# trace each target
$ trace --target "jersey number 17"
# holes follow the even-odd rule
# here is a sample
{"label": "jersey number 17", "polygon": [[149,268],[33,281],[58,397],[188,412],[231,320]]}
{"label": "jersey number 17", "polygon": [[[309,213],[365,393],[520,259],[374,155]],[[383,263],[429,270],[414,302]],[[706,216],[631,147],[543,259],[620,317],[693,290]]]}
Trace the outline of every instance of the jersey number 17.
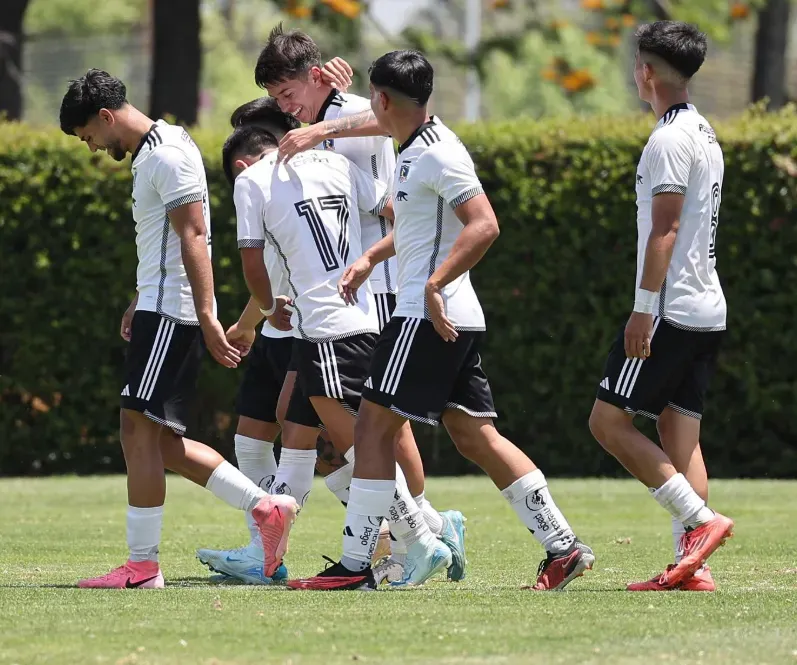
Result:
{"label": "jersey number 17", "polygon": [[[313,239],[326,272],[330,272],[340,268],[341,264],[346,265],[349,253],[349,222],[350,212],[347,198],[343,195],[329,195],[303,200],[294,204],[297,212],[308,223]],[[328,216],[335,213],[335,222],[325,224],[322,215],[325,211]],[[333,248],[329,230],[337,235],[337,252]]]}

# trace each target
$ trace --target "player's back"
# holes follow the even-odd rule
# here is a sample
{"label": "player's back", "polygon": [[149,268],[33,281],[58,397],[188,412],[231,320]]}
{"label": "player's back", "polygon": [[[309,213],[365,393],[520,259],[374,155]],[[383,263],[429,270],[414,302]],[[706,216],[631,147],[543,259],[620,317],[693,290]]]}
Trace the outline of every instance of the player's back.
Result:
{"label": "player's back", "polygon": [[[328,139],[317,147],[327,150],[331,150],[349,159],[363,171],[382,181],[389,187],[395,171],[396,158],[392,138],[384,136],[372,136],[368,137],[340,138]],[[370,101],[366,98],[351,94],[338,92],[334,90],[318,113],[317,121],[334,120],[358,114],[370,110]],[[387,235],[392,227],[388,220],[366,212],[361,214],[362,238],[363,250],[367,249]],[[396,284],[396,260],[392,257],[376,268],[369,279],[375,291],[381,293],[395,292]]]}
{"label": "player's back", "polygon": [[337,285],[346,267],[362,255],[359,205],[373,210],[384,204],[385,190],[371,177],[361,173],[345,158],[331,152],[312,150],[296,156],[286,164],[276,164],[276,151],[242,173],[238,179],[254,181],[263,193],[263,221],[266,238],[281,258],[295,307],[293,325],[303,339],[311,341],[324,341],[369,332],[378,332],[378,322],[371,289],[365,286],[359,304],[347,307],[338,294]]}
{"label": "player's back", "polygon": [[671,261],[661,292],[659,314],[668,320],[685,327],[700,329],[725,329],[726,304],[716,267],[715,245],[717,236],[724,170],[723,154],[711,124],[690,104],[680,104],[671,108],[657,123],[643,152],[637,176],[638,230],[638,283],[641,276],[647,242],[652,225],[652,202],[655,195],[670,193],[683,194],[684,200]]}
{"label": "player's back", "polygon": [[210,254],[211,229],[205,172],[202,158],[199,150],[184,128],[158,120],[142,139],[132,158],[133,188],[132,195],[138,257],[137,282],[139,297],[138,309],[154,311],[179,321],[193,322],[197,319],[190,285],[182,258],[180,239],[169,222],[168,213],[173,209],[192,202],[202,202],[207,235],[208,250]]}

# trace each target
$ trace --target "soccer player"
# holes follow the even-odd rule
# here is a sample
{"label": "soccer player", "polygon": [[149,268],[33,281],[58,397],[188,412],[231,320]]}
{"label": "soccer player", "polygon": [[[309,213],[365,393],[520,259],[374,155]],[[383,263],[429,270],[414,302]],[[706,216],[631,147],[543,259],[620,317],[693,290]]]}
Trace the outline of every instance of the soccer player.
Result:
{"label": "soccer player", "polygon": [[271,529],[268,506],[284,504],[283,497],[270,497],[209,447],[183,437],[204,348],[224,367],[237,367],[241,354],[227,340],[216,315],[210,247],[210,220],[204,166],[198,149],[186,131],[161,120],[154,122],[126,101],[126,85],[106,72],[92,68],[86,75],[70,83],[60,109],[60,125],[65,134],[78,136],[92,151],[103,150],[120,162],[131,152],[133,180],[132,207],[138,255],[137,293],[122,319],[121,335],[129,343],[121,399],[121,440],[128,473],[127,539],[130,552],[128,562],[103,576],[78,582],[80,587],[107,588],[164,588],[158,557],[165,493],[165,467],[204,487],[237,509],[250,511],[261,533]]}
{"label": "soccer player", "polygon": [[[395,218],[393,234],[375,245],[347,271],[339,286],[346,301],[352,301],[374,267],[395,252],[398,262],[398,306],[376,345],[359,413],[355,435],[355,466],[345,524],[342,560],[313,578],[288,582],[293,589],[355,589],[374,588],[368,555],[375,539],[369,525],[380,516],[388,515],[395,487],[393,437],[408,419],[435,425],[442,420],[460,453],[486,471],[525,525],[548,553],[540,565],[535,590],[561,589],[594,565],[593,551],[578,540],[552,498],[544,475],[520,449],[499,434],[492,423],[496,415],[488,380],[482,368],[479,347],[486,327],[483,313],[468,272],[482,258],[499,233],[495,215],[479,181],[471,157],[456,135],[426,110],[433,86],[433,66],[417,51],[393,51],[376,60],[370,70],[371,106],[381,129],[400,141],[397,170],[393,182]],[[417,582],[405,578],[395,586],[422,583],[427,574],[434,574],[436,561],[428,569],[416,573]]]}
{"label": "soccer player", "polygon": [[[297,369],[296,384],[290,399],[283,430],[283,451],[313,449],[321,422],[338,448],[352,461],[355,418],[379,327],[378,313],[369,287],[361,300],[349,307],[338,295],[337,284],[345,270],[362,255],[359,209],[392,216],[385,184],[334,152],[312,150],[296,157],[287,165],[277,162],[277,140],[273,135],[253,126],[236,129],[224,145],[223,164],[232,164],[239,241],[245,277],[252,295],[267,316],[279,308],[263,257],[263,245],[270,243],[283,263],[295,309],[292,322],[301,337],[294,342],[293,361]],[[425,569],[432,558],[449,568],[453,559],[449,548],[432,534],[399,471],[399,480],[391,505],[390,530],[407,547],[419,544],[408,554],[406,575],[415,580],[415,571]],[[303,505],[311,488],[312,466],[304,476],[300,469],[292,469],[284,491]],[[286,519],[280,536],[263,540],[266,556],[279,560],[284,552],[291,523]],[[381,517],[370,523],[375,543],[380,529]],[[278,506],[274,520],[280,519]]]}
{"label": "soccer player", "polygon": [[[285,33],[280,24],[272,32],[258,59],[255,71],[255,82],[277,100],[282,109],[302,121],[319,127],[357,117],[364,112],[370,112],[370,100],[340,91],[330,83],[336,72],[344,84],[350,81],[350,67],[338,57],[321,68],[321,55],[317,45],[307,34],[295,30]],[[451,580],[460,580],[465,576],[464,517],[461,512],[453,510],[438,513],[426,498],[423,465],[409,422],[398,431],[396,442],[398,460],[406,475],[410,489],[432,531],[441,537],[451,549],[454,557],[452,566],[448,573]],[[370,135],[345,138],[328,137],[316,143],[318,147],[342,154],[375,179],[389,184],[395,170],[396,161],[392,138],[372,131]],[[372,271],[369,281],[375,297],[381,332],[396,307],[396,260],[390,256]],[[390,220],[364,211],[361,215],[363,248],[367,248],[386,237],[392,228]],[[406,554],[396,542],[393,552],[394,556],[376,570],[377,577],[387,573],[394,577],[396,565],[401,566]],[[332,476],[326,481],[333,485],[338,477]]]}
{"label": "soccer player", "polygon": [[[707,47],[706,38],[695,26],[679,22],[661,21],[642,26],[637,32],[637,49],[634,75],[640,98],[651,105],[658,120],[640,159],[636,177],[638,246],[635,299],[632,313],[610,351],[589,422],[593,435],[626,469],[649,488],[653,498],[672,515],[676,560],[664,573],[647,582],[628,585],[629,590],[714,590],[714,583],[707,568],[701,568],[708,557],[732,534],[733,521],[707,508],[708,482],[699,442],[704,399],[726,325],[726,303],[716,269],[715,246],[724,170],[723,155],[712,126],[689,101],[687,85],[704,61]],[[636,413],[657,420],[661,449],[633,426]]]}

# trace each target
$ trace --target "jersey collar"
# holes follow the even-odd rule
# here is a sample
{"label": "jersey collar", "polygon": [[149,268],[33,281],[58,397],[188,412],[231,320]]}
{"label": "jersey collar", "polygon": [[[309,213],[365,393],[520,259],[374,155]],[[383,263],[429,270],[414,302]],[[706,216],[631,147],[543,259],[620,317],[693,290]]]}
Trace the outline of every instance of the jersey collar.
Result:
{"label": "jersey collar", "polygon": [[436,120],[435,116],[430,116],[430,120],[420,125],[410,136],[407,140],[398,147],[398,152],[399,154],[409,147],[418,137],[422,132],[428,128],[436,125]]}
{"label": "jersey collar", "polygon": [[160,138],[157,132],[157,122],[153,123],[149,130],[142,137],[139,143],[132,156],[132,162],[136,159],[145,144],[149,143],[153,145],[153,139],[157,137],[158,139]]}
{"label": "jersey collar", "polygon": [[341,106],[343,100],[338,90],[333,88],[322,105],[313,124],[321,122],[325,119],[325,115],[331,105]]}
{"label": "jersey collar", "polygon": [[672,122],[679,112],[687,110],[696,111],[696,107],[690,103],[677,103],[668,108],[657,124],[657,126],[662,126],[671,122]]}

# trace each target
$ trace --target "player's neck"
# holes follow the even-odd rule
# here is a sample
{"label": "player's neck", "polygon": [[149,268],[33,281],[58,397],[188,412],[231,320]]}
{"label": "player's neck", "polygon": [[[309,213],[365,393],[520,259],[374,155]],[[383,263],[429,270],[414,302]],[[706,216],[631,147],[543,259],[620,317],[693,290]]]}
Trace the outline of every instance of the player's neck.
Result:
{"label": "player's neck", "polygon": [[124,117],[124,128],[122,132],[122,147],[129,153],[133,154],[141,142],[144,135],[148,133],[154,123],[154,121],[130,104]]}
{"label": "player's neck", "polygon": [[689,102],[689,97],[688,90],[684,88],[677,89],[673,88],[667,88],[654,91],[653,99],[650,102],[657,119],[661,119],[668,110],[675,105]]}
{"label": "player's neck", "polygon": [[398,143],[402,146],[416,131],[420,126],[430,121],[430,117],[425,107],[412,111],[402,118],[396,118],[393,124],[391,134]]}

